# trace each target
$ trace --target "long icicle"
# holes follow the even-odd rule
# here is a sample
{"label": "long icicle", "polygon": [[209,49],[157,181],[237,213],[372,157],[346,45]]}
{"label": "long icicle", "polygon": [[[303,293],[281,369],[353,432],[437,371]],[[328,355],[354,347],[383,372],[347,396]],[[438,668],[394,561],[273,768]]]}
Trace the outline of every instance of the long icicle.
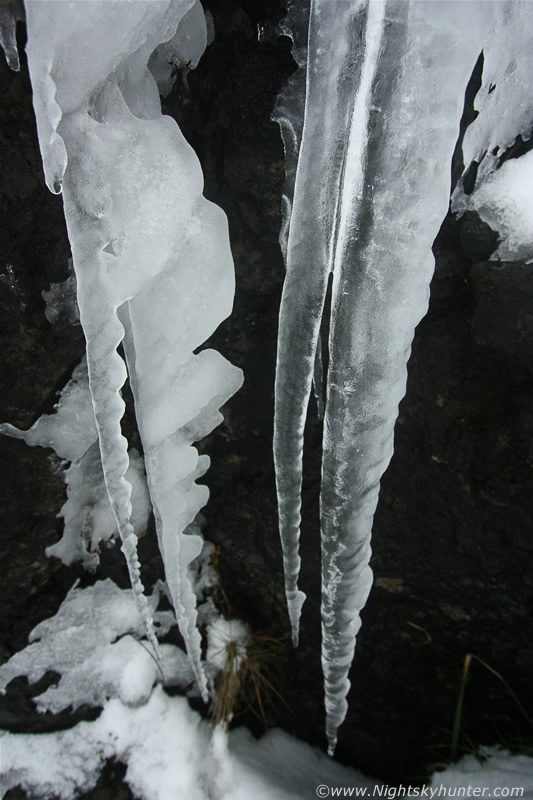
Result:
{"label": "long icicle", "polygon": [[372,584],[370,538],[380,479],[392,456],[394,426],[406,385],[406,367],[415,327],[426,312],[434,263],[431,247],[448,207],[451,158],[457,137],[464,91],[480,48],[482,23],[475,9],[471,16],[457,4],[453,14],[433,3],[370,2],[365,29],[365,61],[352,116],[343,183],[339,197],[338,230],[335,245],[327,404],[324,430],[321,505],[322,553],[322,661],[325,681],[326,727],[329,754],[334,754],[338,728],[347,712],[348,677],[362,610]]}
{"label": "long icicle", "polygon": [[[359,0],[354,3],[312,3],[309,30],[305,116],[288,231],[286,261],[287,272],[281,300],[275,394],[274,451],[281,541],[283,546],[286,593],[294,645],[298,643],[300,613],[306,596],[298,588],[303,439],[307,407],[312,385],[318,340],[329,274],[333,266],[332,233],[336,228],[337,195],[344,167],[344,157],[351,106],[346,104],[337,87],[358,84],[362,58],[354,58],[366,13],[365,3]],[[323,118],[315,112],[326,96],[333,103],[329,114]]]}

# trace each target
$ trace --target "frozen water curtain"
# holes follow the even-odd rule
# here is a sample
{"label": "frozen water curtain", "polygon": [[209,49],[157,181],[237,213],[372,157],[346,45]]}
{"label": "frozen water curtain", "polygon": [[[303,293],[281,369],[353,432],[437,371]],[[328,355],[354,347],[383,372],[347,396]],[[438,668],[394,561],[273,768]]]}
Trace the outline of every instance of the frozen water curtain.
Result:
{"label": "frozen water curtain", "polygon": [[[494,144],[504,147],[531,127],[531,103],[524,104],[522,89],[529,68],[531,13],[528,2],[455,2],[444,0],[291,0],[285,30],[292,37],[299,68],[278,100],[276,115],[285,141],[287,178],[281,239],[287,271],[281,304],[277,370],[274,451],[288,605],[295,645],[304,596],[298,587],[303,431],[313,381],[324,419],[321,501],[322,561],[322,651],[329,750],[332,754],[347,707],[348,677],[362,610],[371,587],[370,537],[381,477],[392,456],[394,426],[406,382],[406,367],[415,327],[426,311],[433,266],[431,247],[449,206],[451,157],[456,144],[466,85],[482,49],[487,63],[480,95],[480,114],[464,139],[466,161],[482,161]],[[208,490],[194,481],[208,469],[209,459],[191,446],[220,422],[219,407],[241,386],[242,374],[212,349],[195,352],[231,310],[235,285],[225,215],[203,197],[200,164],[172,119],[162,116],[158,90],[168,85],[173,65],[194,66],[206,45],[206,22],[199,0],[26,0],[27,48],[41,150],[49,189],[62,193],[77,282],[80,316],[87,342],[88,380],[104,480],[128,565],[133,589],[153,647],[157,645],[141,581],[133,527],[128,447],[120,426],[124,405],[119,391],[128,377],[132,389],[161,554],[177,620],[202,693],[207,694],[194,599],[186,568],[201,549],[201,538],[185,530],[207,499]],[[325,398],[322,402],[320,331],[330,275],[332,295]],[[13,16],[7,8],[0,10],[0,36],[10,64],[17,69]]]}

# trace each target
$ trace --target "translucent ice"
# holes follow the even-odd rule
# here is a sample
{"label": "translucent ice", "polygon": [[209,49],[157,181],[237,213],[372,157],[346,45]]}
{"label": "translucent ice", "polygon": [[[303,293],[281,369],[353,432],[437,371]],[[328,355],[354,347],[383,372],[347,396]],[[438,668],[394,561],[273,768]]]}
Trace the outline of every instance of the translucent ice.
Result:
{"label": "translucent ice", "polygon": [[324,424],[321,504],[323,662],[329,748],[333,753],[338,728],[347,710],[348,675],[363,607],[371,585],[370,536],[381,476],[392,458],[394,425],[406,382],[406,366],[415,327],[426,311],[433,265],[432,244],[448,208],[451,158],[457,138],[465,88],[480,50],[492,24],[492,4],[403,2],[313,0],[310,7],[305,113],[288,224],[286,254],[287,273],[281,306],[276,387],[275,458],[288,605],[295,641],[303,596],[298,587],[303,434],[328,277],[333,274],[326,409]]}
{"label": "translucent ice", "polygon": [[15,71],[20,71],[20,63],[16,39],[16,25],[18,20],[24,20],[24,15],[21,0],[10,0],[10,2],[0,5],[0,46],[3,48],[9,67]]}

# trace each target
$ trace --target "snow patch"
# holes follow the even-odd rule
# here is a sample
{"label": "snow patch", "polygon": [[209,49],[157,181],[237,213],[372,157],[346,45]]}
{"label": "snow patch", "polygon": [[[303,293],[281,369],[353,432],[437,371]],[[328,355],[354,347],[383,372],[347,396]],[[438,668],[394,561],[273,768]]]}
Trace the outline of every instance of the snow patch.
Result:
{"label": "snow patch", "polygon": [[500,234],[500,244],[490,260],[518,261],[529,263],[533,262],[533,150],[517,159],[509,159],[498,169],[487,177],[470,196],[459,195],[453,209],[460,212],[471,209],[477,211],[482,219]]}
{"label": "snow patch", "polygon": [[226,670],[230,661],[233,673],[237,673],[246,656],[247,644],[250,638],[250,628],[243,622],[236,619],[227,620],[221,617],[208,624],[207,632],[208,642],[207,661],[217,672]]}
{"label": "snow patch", "polygon": [[[75,709],[83,704],[102,705],[111,697],[117,697],[130,706],[142,704],[148,700],[154,683],[162,677],[148,643],[141,641],[144,630],[131,590],[120,590],[113,582],[108,579],[85,589],[72,588],[55,616],[40,623],[31,633],[29,646],[15,655],[0,668],[0,690],[4,690],[11,680],[20,675],[26,675],[31,683],[38,681],[48,669],[62,674],[58,683],[34,699],[38,710],[57,713],[70,706]],[[171,645],[160,645],[163,676],[167,684],[188,687],[193,681],[193,674],[186,655]],[[155,613],[159,597],[157,589],[148,601],[156,622],[161,621],[160,634],[168,629],[167,616]]]}
{"label": "snow patch", "polygon": [[82,722],[71,730],[57,733],[33,735],[7,734],[1,738],[3,770],[6,790],[17,785],[42,797],[47,792],[56,794],[63,800],[72,800],[77,793],[93,788],[106,759],[116,758],[127,765],[125,780],[139,800],[251,800],[308,800],[315,795],[319,783],[335,787],[365,786],[372,789],[375,782],[350,769],[333,762],[322,753],[280,731],[272,731],[257,742],[244,728],[226,735],[221,728],[212,729],[188,705],[184,698],[166,696],[161,687],[155,687],[147,704],[139,708],[127,707],[117,699],[108,701],[101,716],[93,723]]}

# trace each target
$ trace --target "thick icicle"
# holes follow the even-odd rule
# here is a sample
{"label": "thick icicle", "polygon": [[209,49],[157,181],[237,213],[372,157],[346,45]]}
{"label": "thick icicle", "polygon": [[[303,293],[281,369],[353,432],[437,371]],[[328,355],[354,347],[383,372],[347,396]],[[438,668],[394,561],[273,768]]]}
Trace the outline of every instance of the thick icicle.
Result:
{"label": "thick icicle", "polygon": [[465,88],[479,51],[483,24],[479,12],[457,4],[373,2],[369,6],[365,29],[365,62],[351,122],[344,183],[338,211],[339,231],[335,247],[328,393],[325,423],[321,505],[323,596],[322,605],[323,655],[329,752],[335,749],[337,730],[347,711],[348,675],[360,622],[359,614],[366,601],[373,576],[369,567],[371,526],[379,491],[379,481],[392,456],[394,425],[406,383],[406,367],[415,327],[426,312],[434,263],[431,248],[449,203],[449,168],[457,136]]}
{"label": "thick icicle", "polygon": [[[127,445],[119,427],[125,406],[119,393],[128,373],[116,348],[124,341],[146,462],[147,476],[167,578],[178,620],[202,694],[207,696],[193,594],[187,576],[187,566],[202,548],[199,537],[182,534],[206,499],[209,491],[193,482],[208,468],[208,457],[200,457],[190,445],[222,420],[217,408],[241,385],[242,374],[213,351],[192,354],[230,312],[235,286],[225,215],[202,197],[203,180],[197,158],[172,119],[162,116],[157,85],[147,66],[155,47],[166,56],[196,63],[206,44],[205,18],[196,0],[160,0],[110,3],[105,0],[72,3],[27,1],[29,38],[28,53],[40,141],[48,184],[55,192],[63,188],[65,212],[76,274],[80,317],[86,337],[89,377],[105,482],[122,541],[138,606],[155,646],[149,610],[143,592],[131,516]],[[165,67],[152,59],[158,79],[167,86]]]}
{"label": "thick icicle", "polygon": [[293,630],[296,634],[302,597],[297,590],[302,443],[304,422],[327,276],[333,271],[332,311],[321,503],[323,574],[323,652],[329,753],[335,749],[337,730],[347,710],[348,675],[363,607],[371,585],[370,534],[381,477],[391,458],[394,425],[406,382],[406,366],[415,327],[426,311],[433,265],[431,246],[448,207],[450,162],[457,136],[465,88],[490,23],[490,8],[475,5],[422,2],[360,2],[312,0],[309,32],[306,109],[287,244],[287,273],[280,314],[275,451],[287,592]]}
{"label": "thick icicle", "polygon": [[[329,752],[334,752],[338,727],[347,713],[348,675],[360,622],[359,614],[366,601],[372,580],[369,566],[371,525],[379,493],[379,481],[393,453],[393,431],[400,401],[405,392],[406,366],[415,327],[426,311],[434,262],[431,247],[448,206],[450,162],[457,137],[465,87],[480,49],[484,24],[479,10],[456,4],[370,2],[365,34],[366,48],[363,72],[370,81],[361,80],[350,132],[345,181],[339,211],[340,224],[335,257],[327,405],[325,423],[321,507],[323,578],[323,655]],[[357,102],[363,91],[366,99]]]}

